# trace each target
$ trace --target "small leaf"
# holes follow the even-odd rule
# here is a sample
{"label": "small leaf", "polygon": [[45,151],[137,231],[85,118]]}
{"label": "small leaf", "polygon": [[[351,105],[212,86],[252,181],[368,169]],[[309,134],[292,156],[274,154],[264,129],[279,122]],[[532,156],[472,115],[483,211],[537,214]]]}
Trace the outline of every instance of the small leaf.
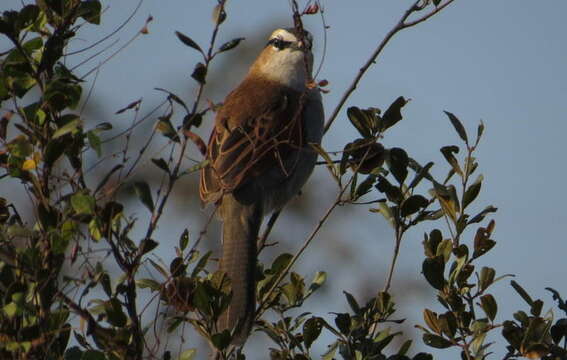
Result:
{"label": "small leaf", "polygon": [[146,238],[141,241],[139,248],[140,253],[143,255],[151,251],[156,248],[159,244],[158,242],[154,240],[149,238]]}
{"label": "small leaf", "polygon": [[400,185],[403,184],[408,174],[408,170],[407,169],[409,161],[409,158],[405,150],[398,148],[390,148],[389,155],[389,166],[390,170]]}
{"label": "small leaf", "polygon": [[483,175],[480,175],[477,179],[466,191],[464,195],[463,202],[463,210],[471,203],[475,200],[479,193],[480,192],[483,179]]}
{"label": "small leaf", "polygon": [[230,333],[229,331],[225,329],[220,333],[214,334],[211,339],[212,342],[216,349],[223,351],[230,343],[231,338]]}
{"label": "small leaf", "polygon": [[218,51],[220,54],[220,52],[224,52],[232,49],[239,45],[240,42],[246,38],[240,37],[240,38],[236,38],[221,45]]}
{"label": "small leaf", "polygon": [[354,297],[349,293],[345,291],[343,291],[351,308],[355,314],[359,314],[361,310],[360,311],[360,307]]}
{"label": "small leaf", "polygon": [[81,125],[81,121],[79,117],[77,116],[73,115],[71,120],[66,123],[66,124],[59,128],[55,131],[52,137],[52,139],[56,139],[64,135],[71,133],[76,133],[78,129]]}
{"label": "small leaf", "polygon": [[423,334],[423,342],[428,346],[440,349],[444,349],[452,346],[452,343],[444,338],[440,336],[428,333],[424,333],[426,334]]}
{"label": "small leaf", "polygon": [[90,215],[94,213],[95,207],[95,199],[91,196],[81,192],[76,192],[78,193],[73,194],[71,198],[71,205],[74,211],[78,214],[83,214]]}
{"label": "small leaf", "polygon": [[347,109],[347,115],[350,121],[353,125],[364,138],[368,138],[372,136],[372,123],[370,119],[366,116],[360,108],[352,106]]}
{"label": "small leaf", "polygon": [[207,67],[203,63],[199,62],[195,65],[195,67],[192,74],[191,75],[192,78],[202,85],[206,83],[205,79],[207,74]]}
{"label": "small leaf", "polygon": [[453,114],[447,111],[444,111],[445,113],[449,118],[456,131],[461,139],[468,145],[468,138],[464,127],[459,119]]}
{"label": "small leaf", "polygon": [[169,175],[170,171],[169,167],[167,163],[163,158],[158,158],[160,159],[151,159],[152,163],[158,167],[159,168],[163,170],[167,173],[168,173]]}
{"label": "small leaf", "polygon": [[136,280],[136,283],[138,287],[142,289],[147,288],[151,289],[153,291],[159,291],[161,288],[161,284],[158,282],[152,279],[146,278],[147,279],[142,279]]}
{"label": "small leaf", "polygon": [[339,330],[342,334],[347,335],[350,333],[351,323],[351,318],[349,314],[345,313],[339,313],[341,314],[336,314],[335,320],[335,324]]}
{"label": "small leaf", "polygon": [[441,334],[441,330],[442,331],[440,326],[438,317],[436,313],[428,309],[424,309],[423,314],[424,320],[427,326],[434,332],[438,334]]}
{"label": "small leaf", "polygon": [[189,234],[188,229],[185,229],[182,234],[179,240],[179,246],[182,251],[185,250],[188,244],[189,240]]}
{"label": "small leaf", "polygon": [[128,319],[124,312],[122,311],[122,307],[120,303],[116,298],[112,298],[112,299],[106,302],[104,307],[107,317],[107,321],[112,325],[118,327],[122,327],[126,325]]}
{"label": "small leaf", "polygon": [[489,287],[494,281],[495,275],[495,271],[493,268],[487,267],[483,267],[481,270],[479,278],[479,290],[481,293]]}
{"label": "small leaf", "polygon": [[467,224],[478,223],[482,221],[485,217],[487,214],[496,212],[498,210],[496,207],[492,206],[488,206],[478,214],[468,221]]}
{"label": "small leaf", "polygon": [[315,317],[312,317],[305,322],[303,326],[303,340],[305,345],[308,350],[313,343],[319,336],[321,332],[322,328],[322,324],[319,318]]}
{"label": "small leaf", "polygon": [[382,117],[383,123],[383,131],[391,127],[395,124],[402,119],[401,110],[408,102],[404,97],[400,96],[394,101],[384,113]]}
{"label": "small leaf", "polygon": [[161,117],[160,117],[158,122],[156,126],[156,129],[160,132],[166,137],[173,141],[178,142],[180,141],[179,137],[169,118],[169,116],[163,116]]}
{"label": "small leaf", "polygon": [[481,306],[484,311],[489,319],[493,322],[497,313],[497,304],[493,296],[489,294],[488,294],[481,296]]}
{"label": "small leaf", "polygon": [[429,205],[429,201],[425,197],[421,195],[413,195],[406,199],[403,203],[401,209],[401,215],[404,217],[412,215],[420,210],[425,208]]}
{"label": "small leaf", "polygon": [[92,0],[86,1],[81,2],[79,6],[78,15],[84,19],[88,22],[96,25],[100,24],[101,10],[101,3],[97,0]]}
{"label": "small leaf", "polygon": [[422,267],[422,272],[427,280],[431,286],[438,290],[442,290],[445,284],[444,274],[445,264],[442,256],[437,256],[433,258],[428,258],[424,260]]}
{"label": "small leaf", "polygon": [[178,31],[175,31],[176,36],[187,46],[188,46],[198,51],[203,54],[204,54],[202,50],[198,44],[189,37]]}
{"label": "small leaf", "polygon": [[95,151],[98,157],[100,157],[102,153],[101,146],[101,141],[99,137],[96,133],[95,131],[89,131],[87,132],[87,136],[89,143],[90,147]]}
{"label": "small leaf", "polygon": [[534,301],[532,299],[529,295],[516,281],[512,280],[510,283],[517,293],[531,306],[533,306]]}
{"label": "small leaf", "polygon": [[194,360],[197,353],[197,350],[193,348],[191,349],[189,349],[182,352],[179,358],[179,360]]}
{"label": "small leaf", "polygon": [[148,184],[145,182],[141,181],[139,182],[135,182],[133,186],[136,193],[136,194],[142,203],[150,212],[154,212],[154,204],[150,188]]}

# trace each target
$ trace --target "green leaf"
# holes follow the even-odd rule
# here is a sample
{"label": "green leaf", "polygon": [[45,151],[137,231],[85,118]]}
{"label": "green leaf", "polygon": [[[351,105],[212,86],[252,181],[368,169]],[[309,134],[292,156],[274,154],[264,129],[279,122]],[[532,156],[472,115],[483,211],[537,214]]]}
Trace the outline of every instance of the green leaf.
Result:
{"label": "green leaf", "polygon": [[400,348],[397,353],[398,356],[405,356],[409,350],[412,344],[412,340],[411,339],[407,339],[400,347]]}
{"label": "green leaf", "polygon": [[170,116],[163,116],[161,117],[160,117],[158,122],[156,126],[156,129],[160,132],[166,137],[173,141],[177,142],[181,142],[178,135],[170,120]]}
{"label": "green leaf", "polygon": [[313,280],[309,288],[310,293],[315,291],[323,285],[326,281],[327,277],[327,273],[323,271],[318,271],[315,275]]}
{"label": "green leaf", "polygon": [[489,319],[493,322],[497,313],[497,304],[493,296],[489,294],[488,294],[481,296],[481,306],[484,311]]}
{"label": "green leaf", "polygon": [[71,133],[76,133],[81,125],[81,121],[79,117],[75,115],[71,115],[71,116],[68,121],[54,132],[52,139],[56,139],[64,135]]}
{"label": "green leaf", "polygon": [[468,145],[468,139],[465,128],[464,127],[459,119],[453,114],[447,111],[444,111],[445,113],[449,118],[456,131],[461,139]]}
{"label": "green leaf", "polygon": [[188,244],[189,240],[189,234],[188,229],[185,229],[182,234],[179,240],[179,246],[182,251],[185,250]]}
{"label": "green leaf", "polygon": [[146,278],[147,279],[142,279],[136,280],[136,283],[138,287],[142,289],[147,288],[151,289],[153,291],[159,291],[161,288],[161,284],[158,282],[152,279]]}
{"label": "green leaf", "polygon": [[442,330],[439,321],[437,313],[434,312],[428,309],[424,309],[423,314],[424,320],[429,329],[438,334],[441,334]]}
{"label": "green leaf", "polygon": [[7,317],[10,319],[14,318],[18,312],[18,306],[16,303],[12,302],[9,303],[3,307],[3,310]]}
{"label": "green leaf", "polygon": [[246,38],[240,37],[240,38],[236,38],[221,45],[218,51],[220,54],[220,52],[224,52],[232,49],[239,45],[240,42]]}
{"label": "green leaf", "polygon": [[308,350],[313,343],[319,336],[321,332],[322,328],[322,323],[318,317],[312,317],[305,322],[303,326],[303,340],[305,345]]}
{"label": "green leaf", "polygon": [[180,39],[179,40],[187,46],[188,46],[198,51],[204,55],[203,51],[202,50],[198,44],[196,42],[186,35],[178,31],[175,31],[176,36]]}
{"label": "green leaf", "polygon": [[82,192],[78,192],[73,194],[71,198],[71,205],[74,211],[78,214],[83,214],[90,215],[94,214],[95,206],[95,199],[91,196]]}
{"label": "green leaf", "polygon": [[87,133],[87,139],[88,137],[89,144],[93,150],[95,150],[96,153],[99,158],[102,154],[101,149],[101,141],[99,137],[96,133],[95,131],[90,131],[88,132]]}
{"label": "green leaf", "polygon": [[167,163],[163,158],[158,158],[160,159],[151,159],[152,163],[158,167],[159,168],[163,170],[168,174],[171,172]]}
{"label": "green leaf", "polygon": [[191,360],[195,359],[196,353],[197,355],[197,350],[193,348],[191,349],[189,349],[182,352],[179,358],[179,360]]}
{"label": "green leaf", "polygon": [[86,350],[82,355],[81,360],[107,360],[107,359],[103,352],[95,350]]}
{"label": "green leaf", "polygon": [[139,182],[135,182],[133,186],[136,194],[142,203],[150,212],[154,212],[154,204],[150,188],[148,184],[145,182],[141,181]]}
{"label": "green leaf", "polygon": [[452,343],[448,340],[440,336],[428,333],[424,333],[426,334],[423,334],[423,342],[427,345],[434,348],[443,349],[447,348],[452,346]]}
{"label": "green leaf", "polygon": [[20,30],[23,30],[32,25],[36,21],[40,14],[40,10],[38,6],[34,5],[26,5],[19,12],[17,21],[17,25]]}

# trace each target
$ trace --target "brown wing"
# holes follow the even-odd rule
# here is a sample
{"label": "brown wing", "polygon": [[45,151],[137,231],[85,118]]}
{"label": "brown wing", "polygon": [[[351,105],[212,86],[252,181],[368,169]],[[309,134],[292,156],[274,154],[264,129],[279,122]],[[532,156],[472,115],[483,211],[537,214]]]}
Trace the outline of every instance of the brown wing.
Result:
{"label": "brown wing", "polygon": [[294,149],[302,147],[303,139],[300,109],[301,93],[278,85],[265,79],[247,79],[229,95],[216,117],[216,122],[209,141],[207,157],[210,162],[208,166],[201,170],[200,193],[203,202],[216,202],[225,192],[230,192],[245,184],[267,170],[276,167],[281,170],[284,180],[293,170],[293,161],[288,161]]}

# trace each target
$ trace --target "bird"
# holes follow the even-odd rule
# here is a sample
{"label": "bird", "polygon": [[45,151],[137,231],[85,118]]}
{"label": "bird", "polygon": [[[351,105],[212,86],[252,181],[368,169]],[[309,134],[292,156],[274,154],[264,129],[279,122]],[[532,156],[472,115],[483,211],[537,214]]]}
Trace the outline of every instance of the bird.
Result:
{"label": "bird", "polygon": [[264,216],[279,210],[299,193],[313,171],[318,155],[311,144],[320,144],[323,134],[324,114],[320,90],[315,85],[311,75],[313,64],[312,37],[309,32],[295,28],[280,28],[272,32],[266,45],[252,64],[246,76],[238,86],[228,94],[215,116],[215,122],[208,143],[206,157],[208,164],[200,170],[200,198],[204,205],[211,203],[217,205],[216,212],[222,222],[222,243],[219,267],[231,280],[232,298],[227,310],[220,316],[216,324],[218,331],[231,330],[238,324],[232,343],[240,346],[245,342],[253,327],[256,303],[255,294],[256,283],[255,276],[257,261],[257,238]]}

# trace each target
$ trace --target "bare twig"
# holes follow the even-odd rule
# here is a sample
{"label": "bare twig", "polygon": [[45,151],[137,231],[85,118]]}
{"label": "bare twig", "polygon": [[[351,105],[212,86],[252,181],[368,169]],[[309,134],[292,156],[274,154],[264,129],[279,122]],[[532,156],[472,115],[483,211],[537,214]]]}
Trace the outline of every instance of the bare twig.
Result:
{"label": "bare twig", "polygon": [[370,57],[360,69],[358,73],[350,85],[345,92],[330,116],[325,126],[325,132],[327,132],[350,96],[357,87],[362,78],[370,67],[375,64],[378,57],[395,34],[402,30],[416,25],[428,19],[438,13],[453,2],[455,0],[448,0],[444,3],[438,6],[433,10],[422,17],[416,20],[410,22],[406,22],[412,13],[413,13],[422,9],[418,6],[421,0],[417,0],[411,7],[406,10],[398,22],[386,35],[379,44]]}

